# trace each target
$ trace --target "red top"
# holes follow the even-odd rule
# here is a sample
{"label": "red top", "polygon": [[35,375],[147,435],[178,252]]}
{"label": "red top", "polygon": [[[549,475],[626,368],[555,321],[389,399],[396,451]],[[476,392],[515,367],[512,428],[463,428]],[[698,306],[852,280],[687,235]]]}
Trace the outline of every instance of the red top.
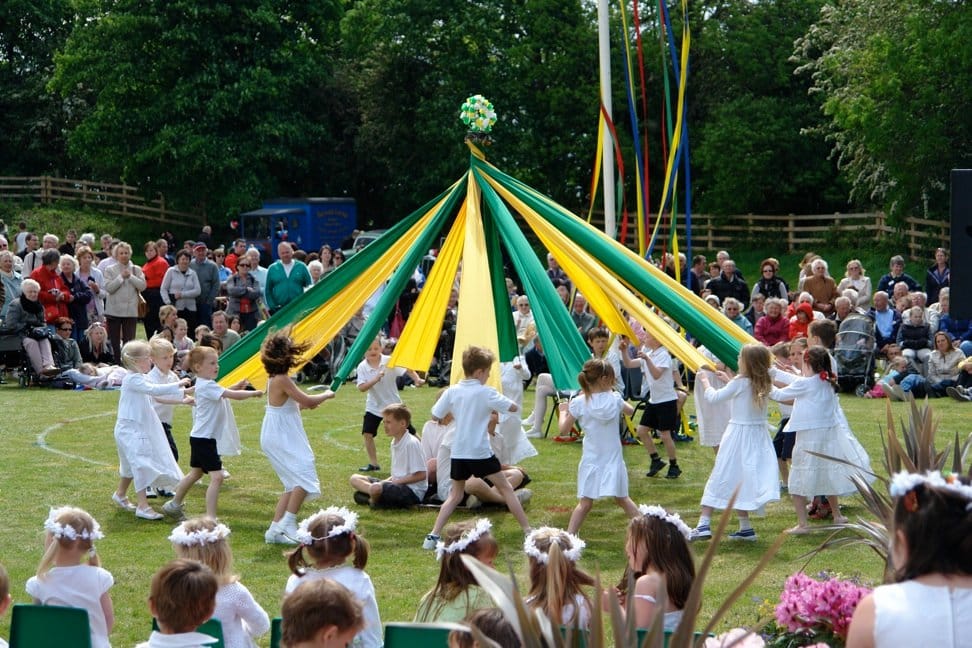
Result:
{"label": "red top", "polygon": [[146,262],[142,267],[147,289],[151,288],[160,289],[165,273],[169,268],[167,261],[162,257],[158,255],[151,260]]}
{"label": "red top", "polygon": [[[50,271],[44,266],[40,266],[31,273],[31,278],[40,284],[39,300],[44,308],[45,321],[49,324],[53,324],[58,317],[70,317],[67,304],[73,300],[73,296],[68,288],[64,283],[57,271]],[[53,289],[59,291],[59,297],[52,293]]]}

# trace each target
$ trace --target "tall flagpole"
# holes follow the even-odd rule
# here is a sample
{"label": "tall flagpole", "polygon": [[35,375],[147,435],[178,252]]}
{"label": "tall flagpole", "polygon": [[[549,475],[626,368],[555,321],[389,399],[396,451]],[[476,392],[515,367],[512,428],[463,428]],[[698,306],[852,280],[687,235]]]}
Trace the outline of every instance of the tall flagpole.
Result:
{"label": "tall flagpole", "polygon": [[[611,77],[608,0],[598,0],[600,83],[601,101],[605,114],[609,116],[613,114],[611,98]],[[609,132],[605,132],[603,147],[603,175],[604,213],[605,217],[604,230],[609,237],[616,238],[616,214],[615,191],[614,162],[614,144]]]}

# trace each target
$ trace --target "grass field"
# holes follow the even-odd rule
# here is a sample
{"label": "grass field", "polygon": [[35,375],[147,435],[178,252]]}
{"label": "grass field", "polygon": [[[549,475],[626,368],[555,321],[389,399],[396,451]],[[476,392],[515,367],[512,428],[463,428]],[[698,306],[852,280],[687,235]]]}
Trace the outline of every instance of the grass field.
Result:
{"label": "grass field", "polygon": [[[27,602],[23,584],[34,572],[42,552],[42,524],[51,505],[73,504],[90,511],[101,524],[107,536],[97,545],[104,564],[117,581],[112,591],[117,620],[112,645],[129,646],[148,635],[150,623],[146,600],[151,574],[174,555],[166,538],[173,524],[138,520],[114,507],[109,498],[117,479],[116,456],[112,433],[119,393],[27,390],[10,385],[0,388],[0,436],[5,456],[0,474],[0,508],[5,516],[0,529],[1,560],[9,571],[14,602]],[[220,499],[220,516],[233,529],[232,542],[238,574],[271,616],[279,615],[281,593],[288,574],[280,546],[265,545],[262,538],[281,486],[258,447],[263,404],[257,399],[234,405],[244,445],[243,455],[225,462],[232,475]],[[435,510],[376,511],[360,506],[361,530],[372,546],[367,570],[374,581],[383,621],[410,620],[422,594],[434,584],[438,569],[433,555],[419,548],[434,519]],[[305,505],[304,514],[334,503],[354,507],[346,478],[366,461],[358,434],[364,397],[350,384],[322,408],[304,413],[304,422],[314,448],[324,493],[321,500]],[[826,569],[877,580],[882,572],[878,559],[863,549],[824,554],[808,563],[804,557],[823,537],[789,538],[776,558],[735,607],[725,625],[752,622],[757,616],[757,600],[776,599],[785,576],[802,568],[815,572]],[[681,513],[691,525],[696,522],[698,501],[713,460],[712,452],[693,443],[680,444],[681,478],[675,482],[643,476],[647,458],[641,446],[626,447],[632,496],[638,503],[658,503]],[[565,526],[575,499],[575,473],[581,445],[561,444],[545,439],[536,442],[541,454],[525,462],[535,495],[526,510],[533,525]],[[723,544],[706,587],[702,618],[706,618],[752,567],[775,536],[794,522],[787,497],[768,507],[766,518],[753,520],[761,538],[756,543]],[[591,572],[599,568],[606,582],[615,582],[622,572],[625,517],[617,507],[604,501],[596,506],[579,534],[588,542],[582,565]],[[880,447],[878,435],[885,418],[885,402],[843,396],[842,403],[854,429],[875,460]],[[489,510],[502,551],[497,565],[509,563],[521,579],[526,573],[519,529],[509,513]],[[943,439],[968,433],[966,405],[946,399],[934,403]],[[427,417],[435,390],[423,388],[402,392],[420,427]],[[175,428],[181,451],[188,455],[189,409],[178,410]],[[203,487],[197,487],[186,500],[189,514],[203,512]],[[858,500],[847,499],[845,511],[851,517],[865,513]],[[384,467],[389,465],[387,441],[379,438],[379,456]],[[893,404],[895,416],[907,416],[904,404]],[[0,622],[1,636],[9,632],[9,616]],[[457,519],[471,515],[460,510]]]}

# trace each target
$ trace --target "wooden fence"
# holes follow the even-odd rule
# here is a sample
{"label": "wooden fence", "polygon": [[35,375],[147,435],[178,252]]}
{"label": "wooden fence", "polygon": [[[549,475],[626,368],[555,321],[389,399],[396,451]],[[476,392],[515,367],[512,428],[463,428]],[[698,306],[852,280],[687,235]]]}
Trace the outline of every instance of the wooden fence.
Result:
{"label": "wooden fence", "polygon": [[90,206],[104,213],[155,221],[176,226],[197,227],[204,223],[204,217],[198,214],[176,211],[166,206],[164,197],[160,195],[157,200],[146,200],[140,190],[134,186],[53,177],[49,176],[19,177],[0,176],[0,199],[14,202],[33,201],[48,204],[59,201],[72,202]]}
{"label": "wooden fence", "polygon": [[[950,228],[949,222],[906,217],[903,227],[894,227],[888,224],[884,212],[867,213],[808,215],[741,215],[719,216],[695,213],[692,217],[692,244],[694,248],[712,250],[737,247],[741,244],[749,244],[761,247],[775,247],[791,253],[808,250],[817,245],[828,244],[838,246],[857,247],[890,238],[897,239],[912,259],[929,259],[936,247],[948,247]],[[679,218],[676,226],[679,240],[685,241],[685,222],[683,213]],[[593,225],[603,227],[603,214],[595,214]],[[668,237],[669,227],[663,226],[659,232],[659,237]]]}

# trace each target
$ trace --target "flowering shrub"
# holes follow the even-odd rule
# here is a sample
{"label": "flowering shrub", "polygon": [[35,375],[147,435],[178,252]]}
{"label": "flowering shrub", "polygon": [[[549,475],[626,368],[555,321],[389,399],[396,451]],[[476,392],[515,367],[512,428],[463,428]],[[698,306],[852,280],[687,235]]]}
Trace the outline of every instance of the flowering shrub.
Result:
{"label": "flowering shrub", "polygon": [[799,571],[788,578],[775,611],[777,631],[770,635],[766,645],[776,648],[787,648],[821,643],[827,646],[844,646],[852,617],[857,605],[871,590],[854,580],[841,579],[824,573],[819,581]]}

